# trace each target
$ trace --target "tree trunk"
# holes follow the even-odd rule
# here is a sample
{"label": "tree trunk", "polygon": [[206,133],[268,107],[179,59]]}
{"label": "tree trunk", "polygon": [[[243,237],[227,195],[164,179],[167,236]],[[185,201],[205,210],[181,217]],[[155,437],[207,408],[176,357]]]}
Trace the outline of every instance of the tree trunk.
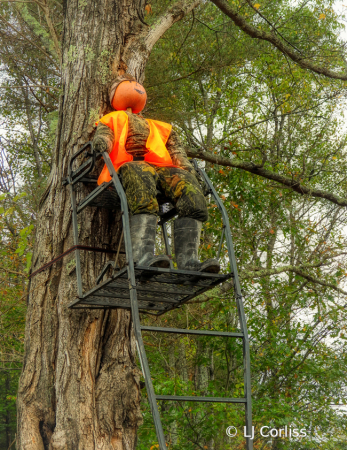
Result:
{"label": "tree trunk", "polygon": [[[140,409],[140,373],[135,360],[135,344],[132,332],[130,312],[123,310],[101,311],[68,310],[67,306],[77,295],[76,273],[71,256],[35,276],[32,280],[28,306],[24,363],[18,391],[18,450],[45,450],[134,449],[136,442],[136,432],[142,421]],[[73,245],[69,191],[61,183],[66,174],[69,159],[91,136],[95,121],[109,111],[107,85],[116,74],[127,71],[141,81],[145,65],[153,45],[171,25],[200,3],[200,1],[185,1],[174,4],[152,27],[145,26],[139,18],[144,11],[144,0],[71,0],[64,2],[64,28],[61,47],[62,59],[62,95],[60,100],[58,129],[51,173],[38,217],[32,272]],[[105,211],[87,208],[79,216],[79,238],[81,244],[99,247],[107,245],[114,248],[119,234],[119,216]],[[105,260],[104,255],[81,252],[82,275],[85,289],[91,288]],[[86,192],[82,187],[77,193],[77,199],[82,199]]]}

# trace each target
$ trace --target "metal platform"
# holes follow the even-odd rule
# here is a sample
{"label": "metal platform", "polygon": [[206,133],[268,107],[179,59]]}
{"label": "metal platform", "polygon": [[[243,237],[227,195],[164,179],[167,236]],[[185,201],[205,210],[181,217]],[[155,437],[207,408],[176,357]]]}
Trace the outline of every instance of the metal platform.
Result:
{"label": "metal platform", "polygon": [[[93,151],[93,143],[89,142],[70,159],[68,177],[62,182],[70,188],[72,207],[72,213],[78,297],[68,306],[72,309],[93,309],[116,308],[130,309],[140,362],[145,381],[150,406],[153,418],[160,450],[168,450],[158,409],[158,401],[183,401],[229,403],[241,403],[245,405],[246,445],[247,450],[253,450],[253,442],[250,438],[252,426],[252,409],[249,340],[236,262],[227,212],[223,204],[206,173],[195,165],[205,183],[207,190],[212,196],[218,207],[223,221],[221,237],[217,257],[219,258],[224,239],[228,250],[230,273],[224,274],[214,274],[174,269],[166,226],[167,221],[175,217],[176,213],[175,207],[163,208],[159,223],[162,229],[166,252],[171,260],[171,269],[165,269],[136,266],[133,260],[127,200],[120,180],[107,153],[97,154]],[[165,333],[204,335],[241,339],[243,351],[244,381],[244,397],[240,398],[156,395],[152,380],[141,331]],[[156,315],[161,315],[179,307],[190,300],[222,283],[232,277],[241,332],[226,332],[141,326],[140,312]],[[81,273],[80,252],[81,247],[78,237],[78,215],[85,207],[95,207],[112,209],[121,208],[123,230],[114,261],[108,261],[97,278],[95,287],[84,293]],[[96,159],[102,156],[111,175],[112,180],[97,187],[96,179],[88,176],[95,166]],[[76,184],[87,183],[94,188],[78,205],[76,199]],[[118,269],[118,259],[123,236],[126,258],[126,262],[124,268]],[[73,165],[84,151],[87,160],[74,170]],[[162,198],[158,197],[159,204],[168,201]],[[106,280],[102,281],[109,270],[111,274]],[[92,152],[87,152],[89,146]]]}
{"label": "metal platform", "polygon": [[[190,271],[168,269],[152,268],[137,266],[135,269],[135,276],[138,306],[140,311],[156,311],[162,314],[178,307],[195,297],[231,278],[233,274],[213,274]],[[70,308],[95,306],[99,307],[116,308],[124,308],[131,309],[129,286],[127,268],[125,267],[112,277],[101,283],[70,304]]]}

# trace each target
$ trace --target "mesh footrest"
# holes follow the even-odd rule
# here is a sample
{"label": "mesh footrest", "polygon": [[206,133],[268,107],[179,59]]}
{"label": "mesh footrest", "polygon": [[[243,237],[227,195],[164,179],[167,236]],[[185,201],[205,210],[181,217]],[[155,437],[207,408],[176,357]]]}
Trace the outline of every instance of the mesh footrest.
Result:
{"label": "mesh footrest", "polygon": [[[233,274],[215,274],[181,270],[142,267],[138,266],[135,268],[136,286],[132,287],[136,290],[139,309],[143,311],[156,311],[162,313],[169,311],[177,307],[230,278]],[[130,288],[128,278],[128,270],[126,266],[115,275],[84,294],[82,298],[78,298],[69,305],[70,308],[79,307],[112,307],[130,309]]]}
{"label": "mesh footrest", "polygon": [[108,188],[102,192],[102,194],[95,199],[90,202],[89,206],[94,207],[99,207],[103,208],[112,209],[120,208],[120,200],[118,195],[116,191],[111,187]]}
{"label": "mesh footrest", "polygon": [[93,207],[107,208],[112,210],[120,207],[120,200],[118,195],[116,191],[112,185],[112,180],[111,182],[100,184],[102,185],[98,186],[91,192],[81,201],[77,207],[77,214],[81,212],[85,208],[88,206]]}

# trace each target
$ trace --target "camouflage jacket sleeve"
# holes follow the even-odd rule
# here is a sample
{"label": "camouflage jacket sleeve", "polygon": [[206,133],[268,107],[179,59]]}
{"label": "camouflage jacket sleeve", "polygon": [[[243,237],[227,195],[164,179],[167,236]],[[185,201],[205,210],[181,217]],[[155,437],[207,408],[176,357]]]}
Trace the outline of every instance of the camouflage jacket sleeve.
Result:
{"label": "camouflage jacket sleeve", "polygon": [[166,147],[169,153],[172,160],[173,164],[182,168],[190,172],[195,171],[188,159],[182,143],[177,132],[173,128],[166,144]]}
{"label": "camouflage jacket sleeve", "polygon": [[103,152],[107,151],[109,153],[111,152],[114,144],[114,133],[112,129],[106,125],[101,122],[99,122],[97,128],[93,141],[93,146],[96,152]]}

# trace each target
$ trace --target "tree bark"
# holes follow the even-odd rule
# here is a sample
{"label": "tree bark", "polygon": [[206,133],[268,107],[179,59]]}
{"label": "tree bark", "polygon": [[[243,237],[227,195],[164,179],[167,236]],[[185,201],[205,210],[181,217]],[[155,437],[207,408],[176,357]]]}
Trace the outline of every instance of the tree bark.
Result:
{"label": "tree bark", "polygon": [[[31,283],[27,316],[24,363],[18,391],[18,427],[17,450],[87,450],[91,449],[114,450],[132,450],[136,444],[136,432],[142,421],[140,409],[140,372],[136,363],[130,313],[124,310],[102,311],[69,310],[67,306],[77,295],[76,273],[72,256],[35,276]],[[60,99],[58,128],[51,172],[38,216],[32,272],[73,246],[70,193],[62,184],[70,157],[91,137],[95,121],[109,110],[107,85],[115,75],[127,71],[142,81],[147,59],[154,44],[170,26],[199,4],[201,0],[176,2],[154,26],[148,28],[139,18],[139,12],[143,13],[144,4],[142,0],[70,0],[64,3],[64,28],[61,46],[62,56],[62,95]],[[88,208],[79,215],[79,239],[81,244],[98,247],[107,246],[114,248],[120,233],[120,214]],[[81,261],[84,290],[92,286],[105,260],[104,255],[82,252]],[[86,195],[85,188],[79,188],[77,195],[78,201]]]}

